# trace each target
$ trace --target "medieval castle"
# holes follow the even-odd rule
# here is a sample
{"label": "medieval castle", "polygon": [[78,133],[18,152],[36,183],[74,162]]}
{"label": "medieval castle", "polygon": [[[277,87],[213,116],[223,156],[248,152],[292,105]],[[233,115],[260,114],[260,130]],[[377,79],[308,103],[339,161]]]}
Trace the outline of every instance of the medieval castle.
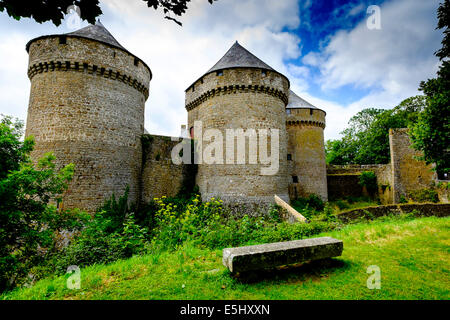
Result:
{"label": "medieval castle", "polygon": [[[176,143],[169,137],[146,135],[144,128],[144,110],[153,73],[146,63],[128,51],[99,22],[72,33],[43,36],[30,41],[26,47],[29,54],[28,75],[31,81],[31,88],[26,133],[35,137],[36,144],[32,156],[35,160],[48,152],[54,152],[59,166],[74,163],[76,167],[74,178],[64,197],[63,207],[75,207],[92,211],[113,194],[121,195],[128,185],[130,200],[134,202],[151,200],[155,197],[176,195],[181,186],[185,169],[171,162],[171,151]],[[263,62],[236,42],[216,64],[186,89],[186,107],[188,114],[188,131],[194,135],[195,121],[201,121],[204,129],[213,128],[224,132],[228,129],[279,129],[279,164],[277,174],[261,175],[262,164],[200,164],[195,180],[204,200],[219,196],[226,204],[271,204],[275,194],[287,200],[310,194],[317,194],[324,200],[328,200],[328,186],[333,183],[327,175],[324,145],[325,112],[308,103],[291,91],[289,79]],[[388,181],[394,181],[394,162],[385,169],[378,169]],[[143,146],[143,136],[148,138],[149,146]]]}

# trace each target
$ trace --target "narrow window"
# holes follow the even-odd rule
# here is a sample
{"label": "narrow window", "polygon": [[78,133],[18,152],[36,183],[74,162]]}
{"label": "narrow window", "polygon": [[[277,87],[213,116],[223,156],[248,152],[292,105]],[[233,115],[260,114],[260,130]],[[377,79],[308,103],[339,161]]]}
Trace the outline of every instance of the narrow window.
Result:
{"label": "narrow window", "polygon": [[292,177],[293,179],[293,183],[298,183],[298,176],[294,176]]}
{"label": "narrow window", "polygon": [[287,115],[291,115],[291,110],[290,109],[286,109],[286,111]]}
{"label": "narrow window", "polygon": [[137,66],[139,65],[139,59],[138,58],[134,58],[134,65]]}
{"label": "narrow window", "polygon": [[201,83],[202,85],[203,83],[203,79],[202,77],[200,81]]}
{"label": "narrow window", "polygon": [[195,85],[193,85],[192,88],[192,92],[195,92]]}
{"label": "narrow window", "polygon": [[313,109],[310,109],[310,114],[312,117],[313,113]]}
{"label": "narrow window", "polygon": [[219,76],[223,76],[223,70],[220,70],[216,72],[216,75]]}
{"label": "narrow window", "polygon": [[59,37],[59,44],[65,45],[66,43],[67,45],[67,37],[63,35]]}
{"label": "narrow window", "polygon": [[287,156],[287,160],[290,161],[292,161],[292,154],[288,154]]}
{"label": "narrow window", "polygon": [[262,75],[263,77],[267,76],[267,70],[262,69],[264,70],[262,70]]}

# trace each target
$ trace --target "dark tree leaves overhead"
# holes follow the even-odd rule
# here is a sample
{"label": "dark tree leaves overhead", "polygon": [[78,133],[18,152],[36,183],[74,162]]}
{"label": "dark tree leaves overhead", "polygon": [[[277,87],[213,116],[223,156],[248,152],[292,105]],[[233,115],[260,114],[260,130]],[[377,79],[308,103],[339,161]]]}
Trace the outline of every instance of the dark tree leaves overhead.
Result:
{"label": "dark tree leaves overhead", "polygon": [[[60,25],[69,7],[76,4],[80,9],[80,14],[82,19],[94,24],[97,17],[103,14],[98,0],[0,0],[0,12],[6,11],[7,14],[17,20],[21,18],[31,18],[40,23],[51,21],[57,26]],[[192,0],[141,0],[147,3],[148,7],[157,10],[162,9],[165,15],[165,18],[173,21],[180,25],[183,25],[179,21],[171,16],[172,13],[176,16],[182,16],[188,8],[188,4]],[[211,4],[216,0],[206,0]]]}
{"label": "dark tree leaves overhead", "polygon": [[95,23],[96,17],[102,14],[98,0],[31,0],[0,0],[0,11],[6,11],[8,15],[18,20],[21,18],[31,18],[40,23],[51,21],[57,26],[59,26],[64,18],[64,16],[70,6],[75,5],[79,7],[80,9],[81,18],[91,23]]}
{"label": "dark tree leaves overhead", "polygon": [[[181,16],[185,13],[188,8],[188,4],[192,0],[142,0],[147,2],[148,7],[152,7],[156,10],[162,8],[165,15],[165,18],[171,20],[175,22],[181,26],[183,24],[168,14],[172,13],[177,16]],[[207,0],[211,4],[218,0]]]}

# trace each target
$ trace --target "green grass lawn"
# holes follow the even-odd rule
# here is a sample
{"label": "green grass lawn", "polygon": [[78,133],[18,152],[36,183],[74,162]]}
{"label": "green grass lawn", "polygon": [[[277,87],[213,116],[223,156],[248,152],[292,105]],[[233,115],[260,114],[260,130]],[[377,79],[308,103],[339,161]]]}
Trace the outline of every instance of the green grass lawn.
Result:
{"label": "green grass lawn", "polygon": [[[344,241],[344,251],[341,257],[327,261],[306,264],[293,268],[257,274],[258,281],[235,278],[221,264],[221,250],[212,251],[187,245],[175,252],[156,255],[141,256],[107,265],[92,266],[81,270],[81,290],[67,290],[65,277],[57,277],[40,281],[31,288],[22,289],[0,296],[0,299],[186,299],[264,299],[450,299],[450,231],[450,218],[430,218],[418,219],[396,218],[386,218],[372,222],[350,225],[341,230],[320,235],[331,236]],[[366,283],[369,276],[366,269],[373,264],[381,268],[381,290],[368,290]]]}

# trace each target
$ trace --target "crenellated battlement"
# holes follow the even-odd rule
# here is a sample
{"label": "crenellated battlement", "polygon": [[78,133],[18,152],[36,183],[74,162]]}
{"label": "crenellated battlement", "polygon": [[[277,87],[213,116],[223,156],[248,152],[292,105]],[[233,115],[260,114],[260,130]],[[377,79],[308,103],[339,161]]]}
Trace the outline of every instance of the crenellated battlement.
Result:
{"label": "crenellated battlement", "polygon": [[326,125],[325,122],[308,120],[289,120],[285,123],[289,126],[314,126],[319,127],[323,129],[325,129]]}
{"label": "crenellated battlement", "polygon": [[28,74],[29,79],[32,80],[35,75],[46,72],[60,71],[65,72],[72,71],[95,75],[109,79],[120,81],[134,88],[143,94],[144,94],[146,100],[149,95],[149,88],[142,84],[135,78],[129,75],[122,74],[117,70],[110,69],[100,65],[100,66],[93,64],[85,63],[77,61],[49,61],[45,62],[40,62],[29,67]]}
{"label": "crenellated battlement", "polygon": [[228,94],[247,93],[256,93],[267,94],[278,98],[282,100],[286,106],[288,102],[288,97],[285,93],[280,90],[276,89],[272,87],[257,85],[229,85],[226,86],[215,88],[207,91],[186,105],[186,110],[190,111],[194,109],[199,105],[212,98],[216,96],[224,95]]}

